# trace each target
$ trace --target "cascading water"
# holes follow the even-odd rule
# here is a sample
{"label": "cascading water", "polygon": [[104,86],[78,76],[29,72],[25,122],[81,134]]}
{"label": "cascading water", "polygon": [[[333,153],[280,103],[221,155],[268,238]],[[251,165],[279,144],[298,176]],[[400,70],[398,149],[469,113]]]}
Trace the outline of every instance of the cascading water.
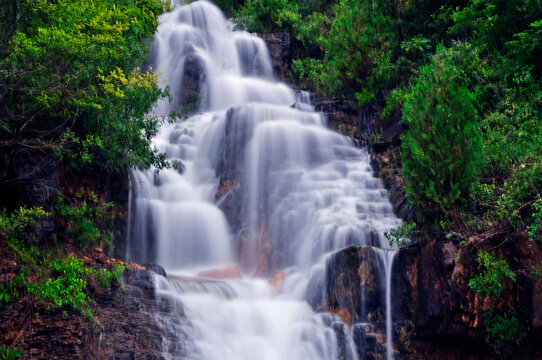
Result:
{"label": "cascading water", "polygon": [[[324,283],[326,261],[332,253],[349,245],[374,247],[382,265],[386,290],[386,319],[387,359],[393,358],[391,340],[390,277],[394,251],[380,250],[389,246],[382,236],[384,231],[401,223],[393,214],[379,179],[373,177],[366,152],[355,147],[349,139],[326,129],[323,116],[315,112],[307,93],[297,92],[273,79],[269,55],[263,40],[245,32],[233,31],[218,8],[204,0],[179,7],[160,17],[160,26],[151,48],[150,63],[167,80],[174,101],[159,103],[154,111],[160,116],[184,106],[198,109],[198,114],[162,127],[153,143],[174,163],[183,163],[180,168],[159,171],[137,171],[133,172],[134,194],[131,200],[134,213],[127,257],[133,260],[158,263],[167,269],[169,279],[157,279],[158,290],[183,302],[188,320],[184,330],[192,344],[188,359],[320,359],[357,358],[353,340],[338,316],[315,312],[306,300],[310,284]],[[237,265],[243,272],[243,279],[214,280],[198,276],[201,271],[226,268]],[[283,283],[274,286],[262,278],[282,269]]]}

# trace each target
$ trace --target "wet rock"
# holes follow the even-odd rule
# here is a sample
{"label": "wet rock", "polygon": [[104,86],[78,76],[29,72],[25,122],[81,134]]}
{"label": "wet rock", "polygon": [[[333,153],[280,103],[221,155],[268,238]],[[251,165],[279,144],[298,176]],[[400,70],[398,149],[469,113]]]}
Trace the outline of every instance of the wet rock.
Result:
{"label": "wet rock", "polygon": [[91,323],[82,313],[67,308],[58,310],[47,310],[46,305],[33,302],[29,296],[0,308],[0,342],[21,349],[23,353],[23,359],[96,359],[100,360],[123,359],[150,359],[183,358],[187,355],[189,344],[188,337],[184,334],[185,319],[182,304],[173,299],[155,293],[152,281],[153,272],[130,269],[123,274],[124,290],[117,289],[112,291],[93,293],[89,294],[96,300],[96,305],[93,309],[95,324]]}
{"label": "wet rock", "polygon": [[314,104],[317,111],[323,112],[327,119],[328,126],[332,129],[344,135],[355,139],[359,145],[367,145],[367,140],[372,133],[374,128],[375,114],[371,105],[361,107],[354,101],[342,99],[326,99],[322,100],[316,100]]}
{"label": "wet rock", "polygon": [[381,269],[379,261],[372,247],[357,247],[351,246],[334,254],[329,260],[326,266],[326,292],[328,304],[330,311],[339,314],[348,315],[351,323],[378,323],[382,327],[384,318],[383,314],[385,294],[385,289],[382,283],[384,275]]}
{"label": "wet rock", "polygon": [[147,270],[155,272],[155,273],[164,277],[167,277],[165,269],[161,266],[157,264],[143,264],[143,267]]}
{"label": "wet rock", "polygon": [[258,34],[267,44],[272,62],[274,73],[280,76],[286,74],[290,68],[295,49],[295,43],[291,34],[283,32],[278,32],[276,33],[266,33]]}
{"label": "wet rock", "polygon": [[347,332],[348,330],[346,324],[339,322],[333,322],[332,327],[335,332],[337,340],[337,344],[338,358],[342,360],[350,360],[357,359],[355,355],[352,351],[350,345],[348,341]]}
{"label": "wet rock", "polygon": [[197,275],[198,277],[202,277],[219,280],[228,279],[241,279],[241,275],[240,271],[238,267],[234,265],[221,269],[214,269],[206,271],[199,272]]}
{"label": "wet rock", "polygon": [[183,91],[180,105],[183,105],[185,111],[191,112],[197,110],[200,104],[206,98],[206,90],[204,87],[206,75],[204,63],[196,54],[189,54],[185,59],[184,64],[181,88]]}
{"label": "wet rock", "polygon": [[381,153],[377,153],[373,152],[371,162],[375,175],[381,178],[385,187],[388,191],[389,199],[392,205],[395,214],[407,222],[413,221],[415,216],[415,209],[407,203],[406,187],[404,179],[402,175],[401,168],[400,149],[397,147],[391,147]]}

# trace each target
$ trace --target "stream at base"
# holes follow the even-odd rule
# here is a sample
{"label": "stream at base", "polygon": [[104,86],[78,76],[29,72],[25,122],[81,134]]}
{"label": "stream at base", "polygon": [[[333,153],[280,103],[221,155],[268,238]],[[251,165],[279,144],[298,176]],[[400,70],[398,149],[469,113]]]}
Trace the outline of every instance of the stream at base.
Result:
{"label": "stream at base", "polygon": [[346,324],[344,317],[314,308],[312,298],[326,298],[326,265],[335,253],[351,245],[365,247],[373,254],[381,297],[378,301],[383,320],[381,327],[370,323],[371,314],[366,314],[363,325],[383,334],[385,351],[378,358],[393,359],[391,319],[391,274],[395,250],[390,248],[383,232],[402,223],[394,214],[380,180],[374,177],[366,150],[355,147],[351,140],[328,129],[323,115],[314,111],[309,94],[294,90],[274,78],[269,53],[263,40],[247,32],[235,31],[217,7],[205,0],[178,7],[159,18],[160,26],[151,47],[149,64],[169,85],[173,101],[161,101],[154,110],[157,115],[165,115],[181,106],[195,110],[188,118],[162,126],[152,143],[177,167],[160,171],[136,171],[132,173],[133,191],[131,199],[132,216],[127,258],[143,263],[157,263],[166,269],[169,278],[156,276],[157,291],[181,302],[186,316],[181,344],[163,343],[164,357],[175,358],[168,349],[185,346],[186,358],[202,360],[364,359],[363,350],[354,340],[352,329],[356,324]]}

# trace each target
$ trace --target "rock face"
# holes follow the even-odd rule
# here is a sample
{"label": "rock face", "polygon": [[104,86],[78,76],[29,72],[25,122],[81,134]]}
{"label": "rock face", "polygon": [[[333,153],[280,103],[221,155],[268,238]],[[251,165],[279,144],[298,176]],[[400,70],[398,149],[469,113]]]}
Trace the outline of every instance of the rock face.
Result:
{"label": "rock face", "polygon": [[[166,358],[163,352],[168,352],[171,356],[182,357],[186,355],[186,349],[181,345],[187,343],[180,325],[184,320],[184,313],[181,305],[167,297],[156,295],[154,289],[153,271],[128,269],[124,275],[124,290],[118,289],[112,292],[98,292],[93,295],[98,309],[93,312],[97,323],[93,326],[88,319],[79,313],[69,310],[65,312],[58,310],[48,311],[43,307],[34,307],[27,297],[18,302],[12,302],[0,311],[0,343],[22,349],[24,359],[106,359],[110,360],[139,359],[157,360]],[[160,321],[155,314],[160,314]]]}
{"label": "rock face", "polygon": [[328,125],[330,128],[340,133],[353,139],[361,146],[367,145],[369,137],[373,133],[375,117],[374,103],[362,107],[358,106],[355,101],[342,99],[322,100],[317,99],[314,104],[316,110],[324,113],[327,119]]}
{"label": "rock face", "polygon": [[[539,326],[540,308],[540,297],[539,280],[520,274],[516,283],[506,285],[501,295],[497,299],[483,298],[469,289],[468,282],[477,268],[475,248],[464,246],[459,250],[459,239],[443,239],[429,240],[421,251],[418,247],[403,248],[399,251],[393,263],[391,297],[394,348],[396,352],[395,359],[494,359],[496,355],[487,345],[483,313],[489,309],[496,311],[506,310],[509,303],[524,313],[517,316],[528,322],[531,329],[528,338],[521,348],[515,349],[515,359],[542,359],[541,335]],[[326,266],[326,293],[328,309],[342,317],[344,321],[351,324],[352,332],[361,359],[378,359],[385,351],[382,328],[384,324],[382,294],[383,289],[377,289],[381,268],[374,251],[369,248],[349,247],[334,254]],[[361,305],[363,297],[366,302],[365,310]],[[506,254],[507,258],[514,259],[514,254]]]}
{"label": "rock face", "polygon": [[327,298],[329,309],[343,318],[347,324],[360,323],[377,323],[381,326],[385,316],[383,312],[385,295],[382,280],[384,276],[381,272],[381,267],[373,247],[359,247],[351,246],[333,255],[326,267],[326,284]]}
{"label": "rock face", "polygon": [[268,47],[273,66],[274,73],[278,76],[281,77],[289,71],[296,49],[296,44],[293,36],[289,33],[281,32],[275,33],[266,33],[258,34],[266,43]]}
{"label": "rock face", "polygon": [[385,308],[385,279],[384,266],[379,255],[382,250],[369,247],[359,247],[351,246],[338,252],[332,256],[326,265],[326,281],[325,286],[326,290],[327,310],[338,315],[345,323],[351,327],[359,358],[364,360],[383,359],[385,352],[385,321],[386,317]]}
{"label": "rock face", "polygon": [[180,105],[184,107],[186,111],[195,111],[199,106],[200,102],[204,101],[206,96],[206,92],[202,84],[204,84],[206,75],[205,71],[205,67],[202,60],[196,54],[191,54],[186,57],[184,62],[182,82],[180,88],[184,90],[181,96],[181,101]]}
{"label": "rock face", "polygon": [[252,134],[252,127],[248,126],[250,119],[243,115],[244,109],[241,107],[235,107],[228,110],[226,115],[225,134],[225,143],[223,144],[221,160],[216,169],[216,176],[219,180],[219,185],[218,190],[215,196],[218,205],[225,215],[232,232],[236,237],[234,243],[239,254],[243,254],[244,234],[242,229],[246,227],[242,219],[246,219],[245,212],[246,210],[243,205],[244,201],[242,190],[245,180],[245,148]]}
{"label": "rock face", "polygon": [[[126,253],[126,242],[128,227],[129,180],[128,169],[120,173],[106,173],[94,170],[89,170],[78,172],[69,169],[65,164],[61,164],[59,171],[59,179],[58,184],[62,190],[65,196],[74,198],[76,193],[82,188],[93,191],[101,202],[113,202],[114,206],[112,235],[113,239],[112,247],[106,247],[107,253],[112,257],[123,259]],[[55,199],[57,189],[55,189]]]}

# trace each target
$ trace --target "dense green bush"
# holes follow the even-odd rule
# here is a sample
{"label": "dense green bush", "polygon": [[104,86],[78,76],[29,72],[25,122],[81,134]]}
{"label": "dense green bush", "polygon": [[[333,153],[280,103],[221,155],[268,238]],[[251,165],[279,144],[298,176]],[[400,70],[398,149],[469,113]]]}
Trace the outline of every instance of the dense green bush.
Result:
{"label": "dense green bush", "polygon": [[468,196],[472,185],[479,175],[481,148],[480,136],[476,124],[477,112],[474,105],[475,99],[474,94],[466,87],[467,83],[461,76],[462,71],[453,61],[459,51],[466,56],[463,47],[448,49],[440,46],[431,63],[421,69],[419,77],[407,97],[404,107],[403,119],[409,127],[403,138],[402,160],[403,164],[403,175],[407,182],[407,195],[409,200],[425,216],[442,216],[449,212]]}
{"label": "dense green bush", "polygon": [[59,308],[66,306],[82,311],[85,316],[92,318],[92,313],[90,307],[91,302],[85,291],[87,284],[87,279],[90,274],[90,269],[84,266],[84,261],[70,256],[60,259],[53,259],[47,262],[49,265],[40,269],[50,273],[41,275],[41,279],[38,283],[29,284],[28,289],[30,294],[38,296],[43,301],[47,302],[50,309]]}
{"label": "dense green bush", "polygon": [[497,257],[485,251],[479,250],[477,260],[480,274],[474,276],[469,282],[469,287],[483,296],[496,296],[500,294],[505,284],[516,281],[516,274],[511,270],[509,265],[506,260],[497,258]]}
{"label": "dense green bush", "polygon": [[516,312],[511,306],[508,310],[501,313],[500,314],[490,310],[486,311],[483,318],[487,334],[487,340],[490,346],[500,353],[510,352],[512,345],[519,345],[524,341],[527,336],[529,329],[518,317]]}
{"label": "dense green bush", "polygon": [[334,7],[334,17],[329,36],[326,55],[330,65],[337,70],[343,87],[342,91],[352,91],[361,104],[375,98],[377,91],[390,84],[393,73],[391,69],[391,51],[396,42],[390,19],[385,15],[380,1],[341,0],[339,4]]}

